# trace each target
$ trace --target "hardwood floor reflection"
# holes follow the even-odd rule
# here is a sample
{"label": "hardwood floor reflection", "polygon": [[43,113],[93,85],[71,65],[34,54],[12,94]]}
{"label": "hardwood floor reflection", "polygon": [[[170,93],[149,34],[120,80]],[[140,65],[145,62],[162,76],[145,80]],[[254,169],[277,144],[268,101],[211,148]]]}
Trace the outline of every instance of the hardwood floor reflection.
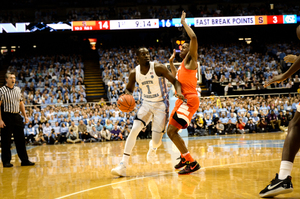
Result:
{"label": "hardwood floor reflection", "polygon": [[[124,198],[128,199],[165,198],[203,198],[207,199],[222,198],[234,199],[243,198],[259,198],[258,194],[274,177],[279,170],[281,154],[285,133],[271,133],[267,134],[239,135],[226,136],[194,137],[184,139],[193,157],[198,160],[202,168],[194,174],[180,177],[172,167],[178,162],[179,152],[169,139],[164,139],[162,146],[157,151],[158,161],[153,164],[146,163],[149,140],[138,140],[136,146],[133,151],[127,171],[128,177],[122,178],[117,178],[111,175],[110,170],[118,164],[121,160],[125,142],[87,143],[83,144],[44,146],[39,146],[28,151],[31,160],[37,163],[35,167],[21,167],[17,156],[13,156],[13,168],[0,168],[0,199],[21,198],[32,199],[41,198],[45,199],[60,198],[88,199],[95,198]],[[300,198],[300,161],[297,156],[292,174],[294,187],[294,192],[276,198]]]}

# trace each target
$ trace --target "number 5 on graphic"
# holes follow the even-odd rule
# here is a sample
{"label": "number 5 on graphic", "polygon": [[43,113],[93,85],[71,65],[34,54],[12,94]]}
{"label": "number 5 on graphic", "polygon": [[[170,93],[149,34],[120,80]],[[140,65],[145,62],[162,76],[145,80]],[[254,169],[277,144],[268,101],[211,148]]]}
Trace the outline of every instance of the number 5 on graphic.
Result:
{"label": "number 5 on graphic", "polygon": [[148,90],[148,94],[151,94],[150,87],[151,86],[147,85]]}

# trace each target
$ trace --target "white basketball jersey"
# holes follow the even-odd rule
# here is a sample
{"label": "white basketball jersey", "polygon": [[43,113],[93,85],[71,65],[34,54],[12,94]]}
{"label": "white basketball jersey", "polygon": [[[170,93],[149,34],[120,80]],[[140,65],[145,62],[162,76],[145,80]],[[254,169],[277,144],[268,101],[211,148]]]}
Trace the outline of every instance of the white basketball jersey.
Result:
{"label": "white basketball jersey", "polygon": [[140,68],[139,64],[136,68],[136,81],[139,85],[139,86],[142,91],[142,99],[146,101],[150,101],[154,102],[158,101],[162,101],[166,99],[168,95],[166,81],[164,77],[160,77],[156,75],[154,67],[154,62],[150,62],[150,67],[148,73],[145,75],[141,74]]}

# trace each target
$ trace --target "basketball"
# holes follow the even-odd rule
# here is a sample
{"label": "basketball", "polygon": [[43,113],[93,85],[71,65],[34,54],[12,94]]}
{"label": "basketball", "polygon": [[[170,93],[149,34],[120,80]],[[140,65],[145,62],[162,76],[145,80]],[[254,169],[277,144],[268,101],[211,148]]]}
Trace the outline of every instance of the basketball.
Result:
{"label": "basketball", "polygon": [[123,112],[130,112],[134,109],[135,105],[135,101],[132,95],[124,94],[126,95],[123,95],[118,99],[117,104],[118,108]]}
{"label": "basketball", "polygon": [[296,33],[299,40],[300,40],[300,25],[299,25],[296,30]]}

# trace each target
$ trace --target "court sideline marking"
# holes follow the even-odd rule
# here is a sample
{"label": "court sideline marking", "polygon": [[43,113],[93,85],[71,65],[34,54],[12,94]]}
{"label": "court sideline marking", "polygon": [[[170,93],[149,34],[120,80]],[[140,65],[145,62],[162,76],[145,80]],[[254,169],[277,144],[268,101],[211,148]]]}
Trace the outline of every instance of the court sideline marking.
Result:
{"label": "court sideline marking", "polygon": [[[148,178],[149,178],[166,175],[174,173],[178,173],[174,171],[166,173],[160,174],[158,174],[149,176],[139,177],[133,179],[127,180],[122,181],[108,184],[99,186],[97,187],[91,188],[84,190],[72,193],[73,194],[70,194],[56,198],[54,199],[61,199],[65,198],[82,193],[97,189],[122,183],[137,180]],[[246,164],[262,162],[273,161],[277,161],[282,159],[270,159],[272,160],[267,160],[253,161],[249,162],[237,163],[222,165],[217,165],[205,167],[201,167],[201,169],[205,169],[219,167],[223,167],[237,165]]]}

